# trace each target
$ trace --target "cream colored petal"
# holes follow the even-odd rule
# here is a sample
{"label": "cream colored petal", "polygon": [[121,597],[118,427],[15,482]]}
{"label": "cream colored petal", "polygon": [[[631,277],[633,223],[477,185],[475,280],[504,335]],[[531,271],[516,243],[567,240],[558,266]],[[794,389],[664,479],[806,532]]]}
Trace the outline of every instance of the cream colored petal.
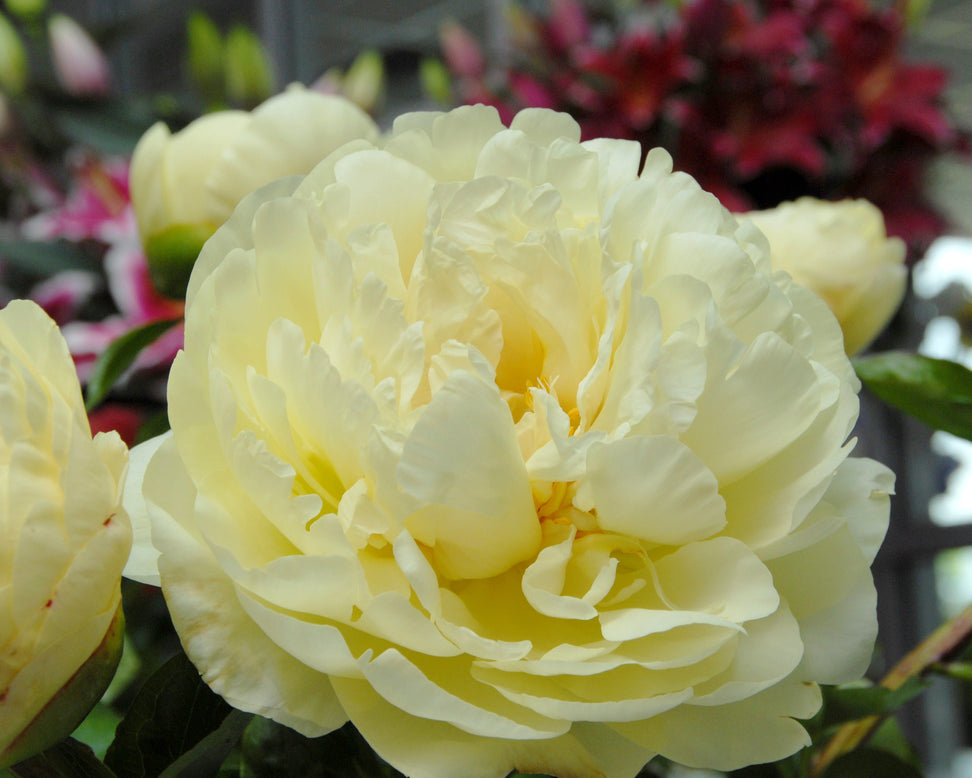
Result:
{"label": "cream colored petal", "polygon": [[366,680],[383,699],[406,713],[424,720],[444,721],[469,734],[518,740],[553,737],[564,733],[571,725],[560,716],[549,718],[529,708],[510,703],[489,685],[480,683],[470,676],[468,659],[462,658],[452,662],[411,661],[396,649],[389,649],[371,658],[364,658],[360,664]]}
{"label": "cream colored petal", "polygon": [[742,543],[727,537],[719,537],[683,546],[655,563],[660,594],[669,602],[681,610],[695,610],[723,617],[738,624],[761,618],[775,612],[780,600],[771,573],[755,554]]}
{"label": "cream colored petal", "polygon": [[267,184],[248,194],[240,200],[232,214],[216,231],[204,245],[193,267],[186,294],[187,305],[191,310],[191,304],[203,282],[230,252],[238,248],[248,249],[253,247],[252,226],[255,213],[264,202],[292,195],[301,182],[301,177],[291,176]]}
{"label": "cream colored petal", "polygon": [[611,355],[610,368],[610,382],[593,425],[597,429],[609,432],[629,429],[643,420],[651,411],[655,402],[655,371],[660,354],[662,335],[662,326],[658,304],[653,300],[634,291],[626,302],[628,307],[623,337]]}
{"label": "cream colored petal", "polygon": [[723,628],[731,632],[742,631],[742,627],[726,618],[699,611],[654,609],[642,608],[623,608],[602,612],[599,617],[604,638],[610,641],[626,641],[666,632],[691,625],[706,625]]}
{"label": "cream colored petal", "polygon": [[497,574],[533,556],[540,547],[540,532],[525,468],[519,454],[509,410],[497,391],[472,374],[459,372],[452,374],[425,410],[409,436],[398,469],[398,480],[403,490],[424,507],[405,522],[416,539],[431,547],[437,570],[449,578],[483,578]]}
{"label": "cream colored petal", "polygon": [[867,670],[872,658],[878,627],[876,617],[877,595],[870,575],[861,573],[851,590],[840,600],[830,607],[801,618],[799,624],[804,650],[803,662],[795,675],[822,684],[841,684],[860,679]]}
{"label": "cream colored petal", "polygon": [[354,621],[354,626],[363,632],[420,654],[437,657],[453,657],[461,653],[454,643],[445,638],[424,612],[412,605],[408,598],[396,592],[386,591],[375,596],[362,610],[361,616]]}
{"label": "cream colored petal", "polygon": [[868,563],[872,562],[887,532],[890,506],[890,495],[894,493],[894,474],[882,464],[871,459],[849,458],[841,464],[821,501],[834,505],[835,513],[845,519],[851,532],[861,549]]}
{"label": "cream colored petal", "polygon": [[419,165],[439,181],[464,181],[473,177],[480,152],[488,139],[504,128],[494,107],[480,104],[463,106],[447,113],[418,112],[401,115],[395,119],[392,132],[384,147],[387,151]]}
{"label": "cream colored petal", "polygon": [[804,646],[799,625],[784,603],[775,613],[765,618],[749,621],[745,625],[745,632],[740,634],[733,649],[732,662],[724,672],[695,688],[696,695],[692,704],[697,705],[716,706],[739,701],[763,690],[789,676],[799,665],[804,654]]}
{"label": "cream colored petal", "polygon": [[837,401],[821,412],[803,434],[763,465],[721,490],[727,505],[727,533],[744,541],[763,555],[765,547],[787,536],[806,516],[827,488],[834,472],[847,457],[854,444],[844,445],[851,421],[856,418],[858,404],[856,395],[850,386],[843,384]]}
{"label": "cream colored petal", "polygon": [[800,620],[834,605],[848,595],[863,577],[871,579],[867,562],[849,529],[846,525],[838,525],[837,529],[816,543],[783,556],[768,560],[766,564],[772,572],[776,587],[782,597],[786,599],[794,615]]}
{"label": "cream colored petal", "polygon": [[241,607],[232,583],[216,563],[214,557],[166,513],[164,504],[153,514],[153,541],[160,550],[159,566],[163,591],[173,622],[188,656],[199,669],[206,683],[236,708],[265,716],[295,729],[309,737],[316,737],[340,726],[348,719],[333,694],[328,677],[306,666],[271,642]]}
{"label": "cream colored petal", "polygon": [[416,258],[422,246],[427,204],[435,182],[424,170],[386,152],[375,150],[366,151],[362,150],[343,157],[336,162],[334,169],[335,181],[348,185],[350,194],[348,221],[351,226],[372,223],[384,223],[389,226],[394,236],[403,278],[409,279]]}
{"label": "cream colored petal", "polygon": [[510,129],[522,131],[534,143],[541,146],[546,146],[551,144],[559,138],[563,138],[577,143],[580,139],[581,130],[577,122],[567,114],[540,108],[530,108],[519,111],[510,124]]}
{"label": "cream colored petal", "polygon": [[712,536],[725,526],[725,502],[719,493],[716,479],[702,461],[678,440],[665,436],[639,436],[594,446],[589,451],[587,474],[599,526],[606,530],[665,545],[680,545]]}
{"label": "cream colored petal", "polygon": [[863,299],[849,314],[847,320],[843,322],[846,350],[848,354],[856,354],[870,344],[882,330],[900,306],[906,292],[908,272],[903,264],[887,264],[877,270],[871,283],[863,292]]}
{"label": "cream colored petal", "polygon": [[598,154],[599,165],[598,180],[598,195],[602,206],[624,186],[637,180],[641,154],[641,145],[635,141],[601,138],[584,141],[581,146]]}
{"label": "cream colored petal", "polygon": [[[493,686],[502,694],[513,702],[549,717],[561,717],[569,721],[621,722],[644,719],[670,710],[690,699],[693,694],[690,682],[706,678],[713,673],[713,669],[696,667],[661,673],[654,673],[629,665],[592,676],[546,678],[541,676],[501,672],[489,667],[474,667],[473,677]],[[719,670],[726,662],[720,657],[714,661]]]}
{"label": "cream colored petal", "polygon": [[820,410],[821,400],[817,376],[812,366],[774,333],[765,333],[754,341],[739,364],[725,377],[710,376],[706,390],[699,399],[697,417],[682,439],[710,468],[722,484],[727,484],[749,472],[788,445],[809,427]]}
{"label": "cream colored petal", "polygon": [[[75,423],[83,430],[89,429],[76,371],[67,346],[54,321],[36,304],[27,300],[11,300],[0,312],[0,337],[4,350],[21,363],[26,370],[48,387],[40,391],[45,395],[53,388],[70,410]],[[29,402],[33,399],[28,395],[25,400]]]}
{"label": "cream colored petal", "polygon": [[[633,766],[643,753],[629,746],[609,755],[604,754],[606,742],[596,743],[596,735],[585,729],[583,739],[567,734],[547,740],[508,740],[469,735],[446,723],[414,718],[386,702],[364,682],[335,679],[335,689],[357,728],[378,754],[412,778],[452,778],[457,775],[473,778],[503,778],[512,771],[537,772],[573,778],[633,778],[639,768]],[[613,746],[623,743],[622,738],[608,739]],[[604,764],[594,758],[592,751],[602,757]],[[605,772],[613,767],[618,772]],[[590,751],[584,741],[590,741]]]}
{"label": "cream colored petal", "polygon": [[810,744],[810,737],[796,718],[805,719],[815,714],[822,700],[817,685],[783,682],[738,703],[712,707],[684,705],[660,716],[637,722],[610,725],[623,736],[676,762],[687,766],[729,771],[753,764],[780,760]]}
{"label": "cream colored petal", "polygon": [[248,122],[241,132],[224,142],[225,148],[209,174],[206,184],[210,197],[210,216],[218,224],[228,217],[237,203],[246,195],[266,183],[285,176],[307,173],[330,153],[349,141],[360,139],[375,141],[378,136],[377,127],[368,115],[350,101],[297,88],[291,88],[263,103],[248,116]]}
{"label": "cream colored petal", "polygon": [[[53,644],[61,635],[80,629],[91,613],[110,612],[109,621],[118,600],[121,571],[131,543],[131,531],[126,517],[120,515],[97,523],[97,530],[76,552],[68,567],[63,571],[44,604],[44,615],[37,634],[38,645]],[[77,668],[91,652],[103,636],[103,634],[93,636],[94,643],[87,647],[88,654],[82,654],[76,665],[66,661],[67,666]],[[35,569],[42,567],[44,560],[34,560]]]}
{"label": "cream colored petal", "polygon": [[120,603],[120,594],[117,590],[108,610],[103,612],[93,612],[86,607],[84,621],[74,630],[61,634],[52,642],[37,645],[38,652],[10,676],[7,667],[0,668],[0,683],[3,687],[3,698],[0,702],[0,753],[4,750],[36,716],[64,684],[68,682],[78,669],[101,643]]}
{"label": "cream colored petal", "polygon": [[[522,580],[523,593],[529,603],[540,613],[554,618],[587,620],[595,618],[598,614],[597,609],[585,599],[563,594],[567,573],[567,567],[572,558],[575,529],[572,525],[567,536],[560,542],[548,546],[540,551],[535,560],[524,572]],[[612,560],[616,566],[617,560]]]}
{"label": "cream colored petal", "polygon": [[268,606],[244,590],[237,590],[239,604],[253,623],[289,657],[298,662],[309,671],[316,671],[331,677],[359,678],[363,677],[355,655],[363,653],[367,644],[373,640],[344,625],[329,622],[309,621],[300,618],[300,614],[288,613]]}
{"label": "cream colored petal", "polygon": [[277,558],[262,568],[244,569],[232,556],[217,548],[212,550],[221,566],[236,585],[272,607],[292,611],[307,617],[318,617],[341,621],[349,621],[353,610],[360,598],[358,588],[365,585],[357,559],[340,556],[317,556],[303,555]]}
{"label": "cream colored petal", "polygon": [[471,257],[459,249],[451,242],[437,237],[428,244],[414,269],[406,298],[406,314],[410,321],[421,321],[423,325],[423,338],[430,353],[437,353],[447,341],[453,340],[476,347],[493,366],[498,363],[503,345],[500,318],[485,300],[489,288]]}
{"label": "cream colored petal", "polygon": [[[215,228],[231,213],[231,207],[218,214],[212,212],[211,198],[204,183],[227,146],[243,132],[250,122],[250,116],[244,111],[220,111],[200,117],[169,139],[161,160],[161,169],[155,171],[155,186],[163,189],[169,224],[194,224],[209,222]],[[256,187],[254,186],[237,193],[236,201]]]}
{"label": "cream colored petal", "polygon": [[132,202],[140,233],[144,236],[154,235],[166,228],[169,222],[167,218],[169,209],[166,189],[161,183],[161,172],[166,151],[172,134],[163,122],[156,122],[139,140],[133,152],[129,176]]}
{"label": "cream colored petal", "polygon": [[319,332],[313,286],[308,283],[312,275],[312,267],[319,250],[318,245],[323,239],[323,228],[317,221],[312,205],[295,198],[277,198],[263,203],[254,214],[252,224],[252,238],[256,256],[257,283],[262,306],[279,316],[284,316],[301,326],[309,339],[315,339]]}

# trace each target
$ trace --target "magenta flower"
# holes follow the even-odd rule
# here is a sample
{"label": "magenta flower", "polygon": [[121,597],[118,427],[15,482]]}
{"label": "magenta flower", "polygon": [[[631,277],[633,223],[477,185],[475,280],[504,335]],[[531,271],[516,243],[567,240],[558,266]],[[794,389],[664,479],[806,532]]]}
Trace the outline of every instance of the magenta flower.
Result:
{"label": "magenta flower", "polygon": [[[134,328],[159,319],[177,318],[182,315],[183,304],[163,297],[153,287],[149,277],[147,260],[141,247],[129,197],[127,161],[86,158],[76,164],[73,187],[59,205],[28,220],[22,226],[22,234],[33,240],[65,239],[72,242],[95,241],[105,246],[103,261],[104,276],[82,271],[64,271],[47,279],[33,289],[31,295],[61,326],[82,381],[87,380],[96,359],[116,338]],[[176,326],[143,352],[134,365],[134,369],[154,369],[168,365],[181,345],[182,329]],[[118,313],[96,322],[77,319],[83,307],[105,283]]]}

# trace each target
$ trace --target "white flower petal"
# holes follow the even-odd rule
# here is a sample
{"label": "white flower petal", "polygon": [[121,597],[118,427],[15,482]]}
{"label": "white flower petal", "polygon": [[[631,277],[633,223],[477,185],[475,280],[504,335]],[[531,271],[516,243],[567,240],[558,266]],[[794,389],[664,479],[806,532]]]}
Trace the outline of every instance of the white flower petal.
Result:
{"label": "white flower petal", "polygon": [[725,526],[725,502],[718,492],[718,483],[703,461],[676,439],[665,436],[639,436],[593,446],[588,455],[587,473],[599,524],[605,530],[624,534],[654,543],[673,545],[688,543],[714,535]]}
{"label": "white flower petal", "polygon": [[400,487],[424,507],[407,519],[406,525],[417,539],[431,547],[438,571],[450,578],[478,578],[492,576],[533,555],[539,548],[540,532],[525,471],[516,442],[510,413],[496,391],[469,373],[455,372],[430,402],[407,440],[398,469]]}

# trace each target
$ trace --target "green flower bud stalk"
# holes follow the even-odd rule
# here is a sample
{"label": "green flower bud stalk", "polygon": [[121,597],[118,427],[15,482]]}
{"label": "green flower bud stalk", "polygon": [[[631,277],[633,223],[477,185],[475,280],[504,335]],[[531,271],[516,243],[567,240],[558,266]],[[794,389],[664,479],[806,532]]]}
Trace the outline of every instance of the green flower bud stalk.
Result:
{"label": "green flower bud stalk", "polygon": [[221,33],[211,18],[202,11],[196,10],[189,15],[187,25],[187,55],[186,66],[189,77],[208,102],[214,104],[218,103],[223,99],[224,77],[224,46]]}
{"label": "green flower bud stalk", "polygon": [[[122,654],[125,621],[122,608],[119,604],[104,638],[92,654],[69,680],[48,702],[36,716],[0,755],[0,769],[15,764],[48,748],[71,734],[101,698],[115,674]],[[0,706],[3,702],[4,691],[0,691]]]}
{"label": "green flower bud stalk", "polygon": [[0,90],[11,95],[18,95],[22,93],[26,85],[28,72],[26,52],[22,42],[14,26],[4,14],[0,13]]}
{"label": "green flower bud stalk", "polygon": [[274,81],[271,64],[260,41],[254,33],[245,27],[237,26],[230,30],[226,38],[224,60],[227,98],[233,103],[243,106],[254,106],[269,97],[274,92]]}
{"label": "green flower bud stalk", "polygon": [[14,16],[26,20],[37,19],[45,10],[47,6],[46,0],[5,0],[5,5],[9,13]]}
{"label": "green flower bud stalk", "polygon": [[346,97],[366,111],[374,113],[381,101],[384,93],[385,79],[383,62],[380,52],[370,49],[360,53],[351,65],[344,77],[342,91]]}
{"label": "green flower bud stalk", "polygon": [[206,222],[198,224],[173,225],[146,240],[145,249],[148,260],[150,277],[153,285],[160,294],[173,299],[184,299],[189,277],[196,259],[204,243],[212,234],[218,225]]}

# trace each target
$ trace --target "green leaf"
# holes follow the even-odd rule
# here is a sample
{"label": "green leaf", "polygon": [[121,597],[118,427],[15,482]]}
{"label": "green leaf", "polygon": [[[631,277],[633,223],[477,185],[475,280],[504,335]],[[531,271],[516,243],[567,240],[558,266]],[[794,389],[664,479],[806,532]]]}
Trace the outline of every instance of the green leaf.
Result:
{"label": "green leaf", "polygon": [[905,352],[887,352],[873,356],[854,360],[854,365],[858,375],[866,387],[884,401],[936,429],[972,440],[972,371],[958,363]]}
{"label": "green leaf", "polygon": [[897,721],[894,717],[889,717],[881,724],[868,741],[868,746],[891,754],[900,760],[912,765],[917,769],[921,767],[920,759],[906,738]]}
{"label": "green leaf", "polygon": [[99,271],[101,265],[100,260],[76,244],[63,240],[46,242],[23,240],[0,240],[0,261],[7,266],[34,277],[46,277],[65,270]]}
{"label": "green leaf", "polygon": [[160,778],[179,778],[183,776],[215,775],[223,762],[236,746],[254,714],[232,709],[218,728],[206,736],[163,771]]}
{"label": "green leaf", "polygon": [[116,727],[121,720],[122,716],[109,706],[103,703],[98,703],[89,713],[73,734],[74,738],[89,746],[98,758],[103,758],[115,735]]}
{"label": "green leaf", "polygon": [[288,728],[264,718],[255,717],[244,734],[242,745],[242,767],[240,774],[242,778],[402,778],[401,774],[378,757],[353,726],[349,724],[334,732],[319,738],[307,738]]}
{"label": "green leaf", "polygon": [[141,352],[174,326],[182,319],[169,319],[152,322],[129,331],[112,342],[99,357],[95,364],[87,386],[87,397],[86,406],[89,411],[101,403],[112,387],[135,360]]}
{"label": "green leaf", "polygon": [[128,106],[103,103],[93,106],[75,103],[56,107],[53,112],[53,119],[57,129],[73,142],[97,149],[107,154],[122,155],[130,155],[139,139],[152,123],[152,117],[144,113],[139,113]]}
{"label": "green leaf", "polygon": [[823,724],[824,728],[874,715],[885,715],[893,712],[920,693],[927,685],[919,676],[913,676],[905,681],[899,688],[893,690],[880,686],[851,686],[823,687],[824,699],[824,717]]}
{"label": "green leaf", "polygon": [[8,771],[19,778],[116,778],[115,774],[95,756],[90,747],[72,738],[68,738],[42,752],[9,768]]}
{"label": "green leaf", "polygon": [[877,776],[884,778],[922,778],[922,772],[912,765],[887,752],[871,748],[861,748],[843,755],[835,760],[822,775],[821,778],[873,778]]}
{"label": "green leaf", "polygon": [[777,764],[762,764],[745,767],[734,771],[729,774],[732,778],[780,778],[781,773],[777,768]]}
{"label": "green leaf", "polygon": [[108,751],[105,762],[121,778],[156,778],[209,735],[220,730],[232,710],[228,704],[208,688],[186,656],[180,653],[168,661],[148,679],[133,701],[127,714],[117,728],[116,737]]}
{"label": "green leaf", "polygon": [[135,440],[136,444],[140,443],[169,431],[170,427],[167,411],[163,410],[156,413],[145,419],[138,429]]}

